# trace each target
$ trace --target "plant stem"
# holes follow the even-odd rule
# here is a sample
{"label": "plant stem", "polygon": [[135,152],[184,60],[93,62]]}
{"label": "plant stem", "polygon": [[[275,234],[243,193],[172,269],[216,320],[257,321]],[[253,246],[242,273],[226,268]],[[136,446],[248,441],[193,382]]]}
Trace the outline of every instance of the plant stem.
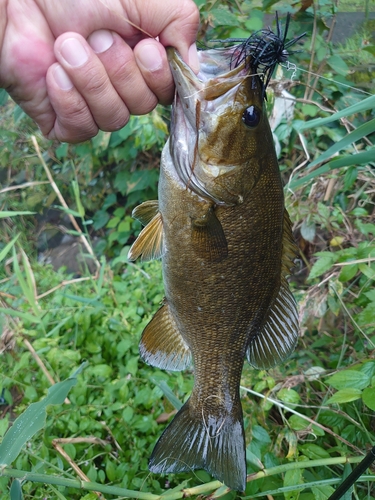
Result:
{"label": "plant stem", "polygon": [[[0,477],[3,476],[22,479],[24,481],[29,481],[62,486],[84,490],[101,492],[101,493],[127,497],[142,500],[179,500],[179,499],[210,492],[222,486],[222,482],[214,481],[190,488],[184,488],[179,491],[166,492],[162,496],[147,492],[139,492],[115,486],[104,485],[99,483],[83,481],[45,474],[37,474],[30,472],[6,467],[0,470]],[[299,469],[303,469],[311,467],[325,466],[349,463],[357,463],[361,461],[363,457],[347,457],[338,457],[289,463],[267,469],[248,475],[247,482],[283,473],[289,470]]]}

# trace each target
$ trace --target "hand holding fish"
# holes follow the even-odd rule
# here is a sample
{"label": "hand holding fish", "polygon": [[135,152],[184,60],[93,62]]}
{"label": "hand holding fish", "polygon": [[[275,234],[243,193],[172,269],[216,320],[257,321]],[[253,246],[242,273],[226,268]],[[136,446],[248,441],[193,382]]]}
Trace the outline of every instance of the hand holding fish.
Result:
{"label": "hand holding fish", "polygon": [[199,21],[197,8],[192,0],[131,0],[83,0],[76,2],[72,0],[56,1],[31,0],[27,2],[20,0],[0,0],[0,87],[6,88],[12,97],[36,122],[47,138],[70,142],[79,142],[95,136],[99,129],[109,131],[117,130],[126,124],[130,114],[145,114],[152,110],[158,102],[171,103],[174,86],[164,46],[174,45],[186,62],[196,69],[198,60],[194,43]]}

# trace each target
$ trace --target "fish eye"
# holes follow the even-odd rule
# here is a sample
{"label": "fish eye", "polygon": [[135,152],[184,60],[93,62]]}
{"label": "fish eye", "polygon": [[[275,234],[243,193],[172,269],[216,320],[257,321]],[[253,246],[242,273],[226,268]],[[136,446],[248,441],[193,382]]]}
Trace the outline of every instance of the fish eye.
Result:
{"label": "fish eye", "polygon": [[242,117],[242,121],[244,122],[246,126],[253,128],[257,126],[259,124],[261,116],[261,112],[260,111],[257,107],[252,105],[247,108],[244,112]]}

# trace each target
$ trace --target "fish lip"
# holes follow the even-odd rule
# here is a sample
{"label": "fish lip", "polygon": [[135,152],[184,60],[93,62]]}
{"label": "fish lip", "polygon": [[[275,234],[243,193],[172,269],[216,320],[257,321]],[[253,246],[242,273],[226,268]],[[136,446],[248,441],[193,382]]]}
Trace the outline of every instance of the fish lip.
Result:
{"label": "fish lip", "polygon": [[[214,64],[217,70],[216,74],[205,72],[201,64],[201,69],[197,76],[192,70],[182,59],[180,55],[176,49],[172,47],[167,47],[167,56],[178,95],[182,99],[196,100],[200,98],[205,100],[206,96],[205,87],[208,82],[207,88],[212,83],[217,87],[216,96],[221,94],[220,89],[221,83],[224,82],[222,94],[239,84],[249,72],[244,63],[228,71],[219,59],[230,58],[231,52],[234,48],[220,49],[212,49],[212,54],[209,56],[203,52],[198,52],[198,56],[201,60],[204,57]],[[223,71],[219,70],[223,67]]]}

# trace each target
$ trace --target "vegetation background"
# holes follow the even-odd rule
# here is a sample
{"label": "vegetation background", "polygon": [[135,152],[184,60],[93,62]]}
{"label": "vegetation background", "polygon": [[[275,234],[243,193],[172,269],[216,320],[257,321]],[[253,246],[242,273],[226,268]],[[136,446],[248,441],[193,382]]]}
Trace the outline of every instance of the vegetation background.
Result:
{"label": "vegetation background", "polygon": [[[160,263],[131,264],[126,257],[130,245],[140,231],[140,224],[131,218],[131,210],[142,201],[156,198],[160,151],[166,141],[170,109],[159,107],[147,116],[133,117],[125,128],[115,133],[99,133],[93,140],[77,145],[59,144],[44,140],[31,120],[0,91],[0,439],[0,498],[15,500],[31,498],[84,499],[109,498],[173,499],[203,495],[228,500],[237,497],[203,471],[163,476],[148,473],[147,460],[165,425],[192,390],[192,372],[169,373],[147,366],[138,358],[138,337],[163,298]],[[292,500],[325,500],[375,442],[375,290],[373,286],[375,277],[375,113],[375,22],[371,15],[372,1],[304,1],[292,3],[272,0],[216,1],[196,0],[201,12],[200,42],[207,44],[214,38],[247,37],[262,26],[264,15],[278,11],[282,21],[288,11],[293,17],[288,37],[308,32],[292,59],[297,68],[279,70],[268,97],[270,113],[275,100],[288,90],[294,97],[294,114],[283,118],[274,132],[280,147],[280,166],[286,186],[286,201],[302,256],[291,284],[300,307],[301,336],[297,350],[285,364],[266,372],[244,367],[241,392],[247,441],[248,483],[244,498],[270,498]],[[366,23],[343,44],[332,44],[333,29],[340,11],[366,12]],[[374,499],[374,473],[370,469],[344,498]]]}

